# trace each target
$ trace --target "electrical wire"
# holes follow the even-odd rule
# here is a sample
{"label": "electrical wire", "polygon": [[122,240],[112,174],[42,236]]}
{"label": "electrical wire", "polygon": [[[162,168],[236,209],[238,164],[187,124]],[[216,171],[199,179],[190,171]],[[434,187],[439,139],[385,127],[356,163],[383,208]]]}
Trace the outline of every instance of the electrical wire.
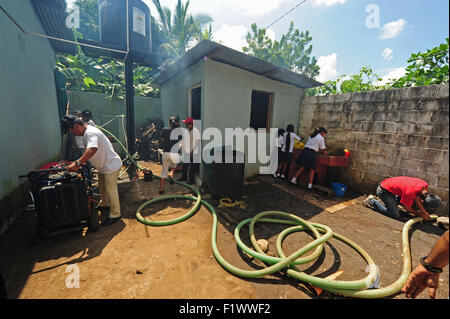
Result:
{"label": "electrical wire", "polygon": [[265,29],[267,29],[274,24],[280,20],[294,10],[301,5],[307,1],[308,0],[303,0],[302,2],[298,4],[293,8],[287,12],[279,18],[267,26]]}
{"label": "electrical wire", "polygon": [[130,52],[126,51],[119,50],[93,45],[87,44],[60,38],[50,36],[37,33],[28,31],[25,30],[0,4],[0,10],[4,12],[7,17],[18,27],[20,31],[26,34],[32,35],[45,38],[52,40],[69,43],[77,45],[89,47],[99,49],[115,52],[128,54]]}

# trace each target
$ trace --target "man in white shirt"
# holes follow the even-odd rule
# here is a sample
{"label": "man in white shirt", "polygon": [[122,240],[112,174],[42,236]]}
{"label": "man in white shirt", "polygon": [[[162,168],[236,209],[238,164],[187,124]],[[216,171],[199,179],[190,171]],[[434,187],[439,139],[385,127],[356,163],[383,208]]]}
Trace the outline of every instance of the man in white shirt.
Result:
{"label": "man in white shirt", "polygon": [[[195,174],[199,169],[199,163],[195,163],[195,159],[198,157],[200,148],[201,135],[198,129],[194,127],[194,121],[192,117],[190,117],[182,121],[186,124],[186,126],[189,132],[189,136],[183,137],[182,143],[183,157],[183,164],[182,177],[177,181],[185,181],[187,180],[188,184],[195,184]],[[188,169],[189,171],[189,179],[187,179],[188,176]]]}
{"label": "man in white shirt", "polygon": [[[79,114],[79,115],[83,121],[85,123],[91,126],[95,127],[95,124],[92,119],[92,113],[88,110],[84,110],[84,111]],[[81,153],[81,155],[84,154],[86,146],[85,147],[84,137],[82,136],[75,136],[75,139],[78,147]],[[91,165],[90,165],[89,161],[85,163],[89,168],[90,169],[91,169]]]}
{"label": "man in white shirt", "polygon": [[111,143],[108,139],[97,127],[85,124],[82,119],[69,115],[64,117],[62,124],[63,128],[75,136],[82,136],[87,149],[78,160],[67,166],[67,171],[76,172],[89,160],[94,167],[98,170],[98,180],[101,199],[99,203],[99,208],[105,208],[110,207],[109,217],[102,223],[104,226],[109,225],[121,219],[117,182],[122,164],[120,157],[114,150]]}

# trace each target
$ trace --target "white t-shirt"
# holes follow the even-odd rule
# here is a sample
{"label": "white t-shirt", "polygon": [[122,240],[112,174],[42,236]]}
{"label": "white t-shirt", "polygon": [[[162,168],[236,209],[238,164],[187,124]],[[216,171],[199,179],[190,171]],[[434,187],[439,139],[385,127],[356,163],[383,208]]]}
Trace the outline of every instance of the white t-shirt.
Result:
{"label": "white t-shirt", "polygon": [[275,138],[275,147],[280,148],[284,147],[283,146],[283,135],[281,135]]}
{"label": "white t-shirt", "polygon": [[[84,139],[83,136],[75,136],[75,138],[76,144],[79,149],[85,149],[86,147],[84,143]],[[87,121],[87,124],[95,127],[95,123],[91,120],[90,119],[88,123]]]}
{"label": "white t-shirt", "polygon": [[109,173],[114,172],[121,168],[122,164],[121,160],[119,156],[114,150],[110,141],[98,128],[88,125],[85,132],[83,137],[86,148],[97,148],[96,152],[89,160],[92,165],[101,173]]}
{"label": "white t-shirt", "polygon": [[305,146],[305,148],[309,148],[314,150],[317,152],[326,148],[325,145],[325,140],[321,134],[319,133],[313,138],[309,138]]}
{"label": "white t-shirt", "polygon": [[[299,136],[292,132],[290,132],[290,142],[289,153],[292,153],[294,148],[295,140],[301,141],[301,139]],[[288,132],[285,132],[283,136],[283,141],[282,150],[284,153],[286,148],[287,136]]]}
{"label": "white t-shirt", "polygon": [[189,133],[189,142],[185,140],[182,140],[183,148],[183,152],[190,153],[193,149],[195,153],[199,151],[200,145],[201,136],[200,132],[197,128],[193,127],[193,128]]}

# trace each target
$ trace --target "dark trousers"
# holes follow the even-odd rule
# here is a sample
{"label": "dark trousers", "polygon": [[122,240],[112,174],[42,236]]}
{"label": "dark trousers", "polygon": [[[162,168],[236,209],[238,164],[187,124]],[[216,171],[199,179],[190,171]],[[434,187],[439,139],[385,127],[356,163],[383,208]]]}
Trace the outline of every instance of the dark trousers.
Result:
{"label": "dark trousers", "polygon": [[187,179],[188,175],[188,170],[189,172],[189,181],[194,181],[195,177],[195,173],[199,171],[199,163],[183,163],[182,172],[182,179]]}
{"label": "dark trousers", "polygon": [[378,185],[376,192],[379,197],[381,198],[382,202],[372,198],[371,206],[381,213],[385,215],[396,219],[400,219],[400,215],[398,207],[398,200],[396,196],[387,191],[383,189]]}

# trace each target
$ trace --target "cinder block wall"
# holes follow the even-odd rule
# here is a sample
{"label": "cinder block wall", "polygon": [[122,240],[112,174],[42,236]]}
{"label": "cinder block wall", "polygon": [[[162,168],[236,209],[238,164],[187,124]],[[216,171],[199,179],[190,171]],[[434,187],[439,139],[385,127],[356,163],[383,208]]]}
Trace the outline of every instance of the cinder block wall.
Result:
{"label": "cinder block wall", "polygon": [[342,178],[351,188],[374,193],[376,185],[387,176],[408,176],[420,178],[428,182],[430,191],[435,192],[446,202],[443,206],[443,212],[448,215],[449,181],[449,85],[438,86],[418,87],[344,94],[330,96],[308,97],[303,100],[300,117],[299,134],[308,137],[318,126],[325,126],[328,131],[326,142],[328,151],[334,152],[341,148],[348,148],[351,152],[350,167],[343,170]]}

